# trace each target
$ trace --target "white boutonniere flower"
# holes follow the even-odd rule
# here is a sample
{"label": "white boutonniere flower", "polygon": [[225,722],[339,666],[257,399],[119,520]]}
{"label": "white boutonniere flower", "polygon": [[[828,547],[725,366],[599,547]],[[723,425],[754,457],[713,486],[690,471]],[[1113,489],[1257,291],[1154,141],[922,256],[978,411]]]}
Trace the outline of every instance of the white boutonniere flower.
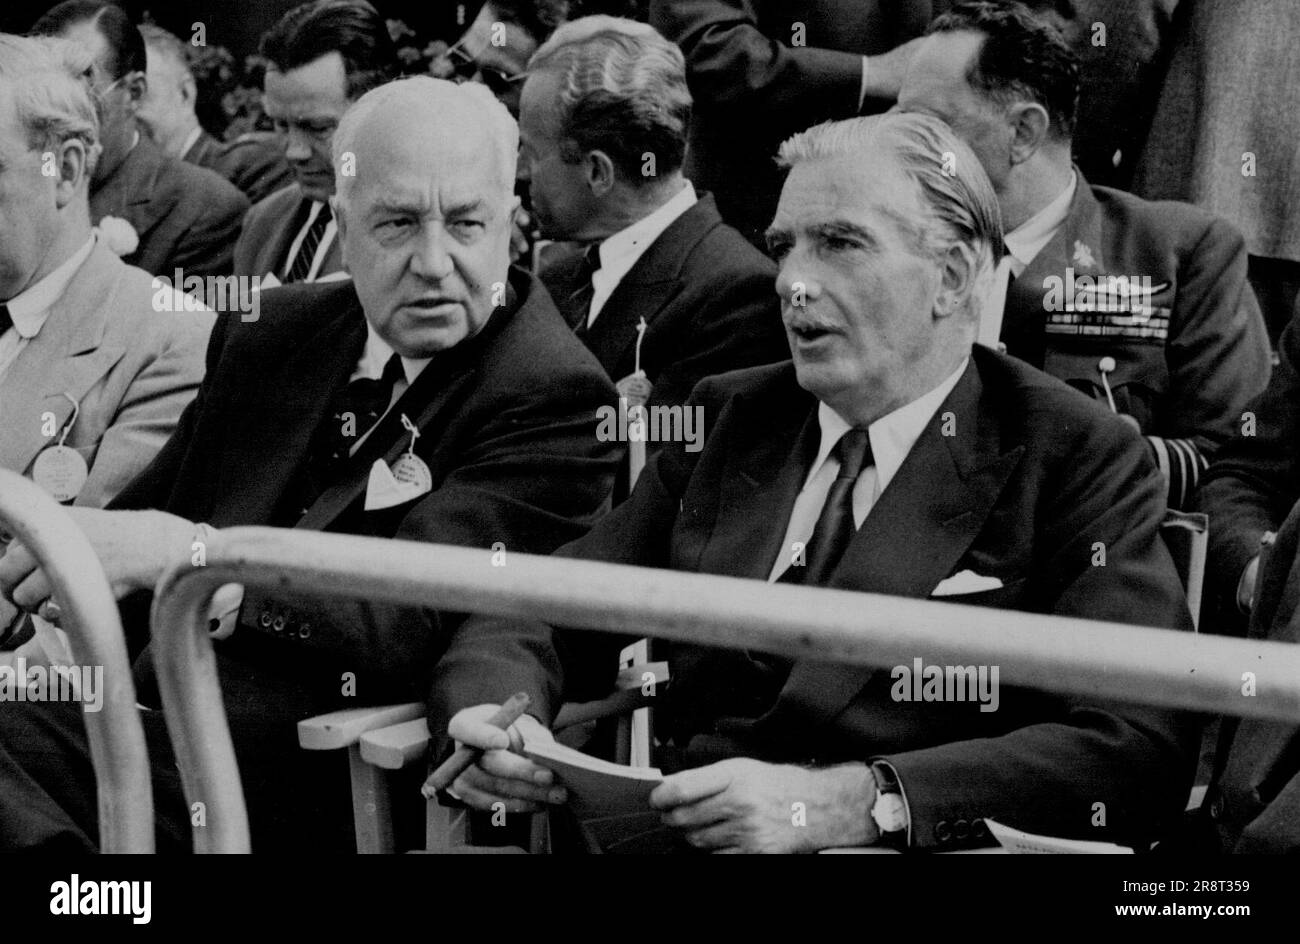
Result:
{"label": "white boutonniere flower", "polygon": [[119,257],[123,257],[136,251],[139,245],[139,237],[135,229],[126,219],[110,216],[105,216],[100,221],[96,228],[100,238],[106,248]]}

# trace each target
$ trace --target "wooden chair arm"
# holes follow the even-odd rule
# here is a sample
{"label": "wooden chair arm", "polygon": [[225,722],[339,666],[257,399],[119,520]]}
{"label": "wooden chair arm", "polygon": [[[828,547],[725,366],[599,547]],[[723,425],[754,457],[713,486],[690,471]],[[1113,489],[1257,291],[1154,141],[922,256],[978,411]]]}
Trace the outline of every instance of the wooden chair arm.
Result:
{"label": "wooden chair arm", "polygon": [[421,703],[406,703],[394,705],[367,707],[343,710],[312,717],[297,723],[299,746],[306,750],[336,750],[357,744],[363,735],[376,729],[424,718],[426,707]]}
{"label": "wooden chair arm", "polygon": [[389,770],[399,770],[424,757],[431,739],[426,720],[422,715],[418,718],[364,733],[360,739],[360,750],[362,759],[378,767]]}

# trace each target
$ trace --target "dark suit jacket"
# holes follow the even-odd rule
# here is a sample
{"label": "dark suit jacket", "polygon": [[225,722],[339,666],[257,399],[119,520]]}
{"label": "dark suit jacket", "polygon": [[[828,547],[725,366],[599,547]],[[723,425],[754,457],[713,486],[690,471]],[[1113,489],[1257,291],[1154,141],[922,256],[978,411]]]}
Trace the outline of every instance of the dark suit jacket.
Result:
{"label": "dark suit jacket", "polygon": [[227,274],[231,271],[232,250],[249,203],[241,192],[218,174],[166,155],[144,134],[115,172],[90,194],[91,220],[97,224],[105,215],[124,219],[135,229],[140,241],[137,250],[122,259],[154,275],[172,277],[178,267],[187,275]]}
{"label": "dark suit jacket", "polygon": [[[1225,718],[1222,722],[1214,776],[1202,808],[1216,828],[1222,851],[1245,852],[1300,852],[1300,728],[1293,724],[1254,719]],[[1250,619],[1249,637],[1300,645],[1300,504],[1280,527],[1276,543],[1266,552],[1261,564],[1255,606]]]}
{"label": "dark suit jacket", "polygon": [[[1146,436],[1165,441],[1152,446],[1171,455],[1170,506],[1186,507],[1204,464],[1239,428],[1244,407],[1265,386],[1271,366],[1267,331],[1246,275],[1247,258],[1242,237],[1230,224],[1186,204],[1148,202],[1121,191],[1089,186],[1081,175],[1067,221],[1009,288],[1001,337],[1010,352],[1107,404],[1098,364],[1106,356],[1117,362],[1108,379],[1118,412],[1131,415]],[[1150,318],[1138,319],[1126,305],[1120,312],[1085,315],[1049,310],[1049,278],[1068,286],[1069,269],[1077,277],[1149,277],[1152,290]]]}
{"label": "dark suit jacket", "polygon": [[[783,177],[773,161],[779,143],[792,134],[824,121],[858,115],[863,55],[881,54],[921,34],[934,15],[951,5],[949,0],[810,0],[651,0],[650,23],[680,46],[685,54],[690,88],[695,102],[687,160],[687,175],[699,188],[716,193],[721,216],[757,245],[773,216]],[[862,112],[871,113],[887,109],[891,102],[868,99]],[[795,23],[803,24],[802,45],[795,46]]]}
{"label": "dark suit jacket", "polygon": [[184,161],[215,171],[239,188],[253,205],[293,182],[292,173],[284,159],[284,148],[276,135],[269,132],[251,132],[243,134],[230,142],[221,142],[204,131],[183,156]]}
{"label": "dark suit jacket", "polygon": [[[310,203],[296,183],[291,183],[255,205],[248,212],[238,241],[234,248],[234,271],[236,275],[264,277],[270,273],[283,281],[292,243],[305,222],[306,206]],[[336,233],[316,279],[344,270],[341,243]]]}
{"label": "dark suit jacket", "polygon": [[[346,476],[311,503],[300,479],[311,441],[328,417],[333,394],[347,383],[363,348],[367,328],[351,281],[267,291],[257,323],[226,317],[213,332],[205,381],[176,432],[149,468],[121,493],[113,507],[160,509],[217,526],[265,524],[483,547],[502,542],[508,550],[546,552],[582,533],[605,508],[619,451],[595,437],[596,409],[612,395],[604,373],[563,323],[540,283],[515,272],[518,304],[497,311],[477,336],[436,357],[352,457]],[[241,718],[302,716],[347,705],[424,698],[428,675],[458,618],[430,611],[355,601],[298,599],[249,591],[239,627],[229,641],[218,645],[233,729]],[[415,450],[432,471],[433,491],[398,508],[368,513],[361,509],[369,468],[378,457],[393,461],[411,441],[399,422],[404,413],[422,430]],[[340,694],[340,673],[355,673],[355,696]],[[238,704],[228,690],[245,691]]]}
{"label": "dark suit jacket", "polygon": [[[929,424],[860,529],[828,584],[837,588],[926,598],[942,580],[965,569],[1002,580],[1002,588],[946,600],[1187,630],[1191,626],[1178,576],[1157,531],[1165,509],[1159,477],[1140,439],[1124,424],[1061,385],[1012,359],[977,346],[970,366]],[[974,705],[904,704],[892,700],[890,672],[812,662],[797,663],[771,709],[757,718],[726,721],[745,684],[744,656],[676,647],[662,718],[677,743],[688,742],[687,763],[740,754],[776,761],[826,764],[883,757],[897,768],[910,808],[914,847],[960,846],[986,817],[1041,833],[1144,843],[1180,812],[1190,786],[1196,727],[1172,713],[1002,687],[999,711],[984,714]],[[694,392],[710,429],[701,453],[665,447],[651,460],[631,497],[582,538],[558,552],[565,556],[765,580],[779,554],[791,510],[817,445],[816,402],[798,384],[788,362],[708,378]],[[488,652],[489,640],[530,631],[517,621],[474,619],[459,642],[464,652],[440,664],[434,709],[435,724],[470,702],[457,694],[502,696],[487,673],[470,671],[474,651]],[[568,694],[581,701],[613,685],[614,644],[562,636]],[[1105,828],[1090,825],[1098,801],[1107,809]],[[1098,541],[1106,546],[1106,566],[1092,566]],[[955,436],[941,435],[946,413],[953,413]],[[551,635],[545,627],[532,627],[539,646]],[[544,699],[555,687],[536,682]]]}
{"label": "dark suit jacket", "polygon": [[1198,508],[1210,515],[1207,604],[1216,605],[1214,627],[1221,632],[1243,633],[1246,619],[1238,612],[1236,601],[1238,583],[1247,564],[1260,550],[1260,541],[1266,531],[1277,531],[1293,506],[1300,498],[1300,304],[1279,341],[1279,360],[1266,389],[1243,409],[1236,436],[1224,445],[1205,474],[1197,498]]}
{"label": "dark suit jacket", "polygon": [[[641,350],[641,366],[654,386],[650,404],[683,404],[696,383],[706,375],[787,359],[790,355],[775,291],[776,266],[721,220],[712,196],[703,194],[697,203],[670,225],[622,278],[583,339],[615,382],[634,373],[638,322],[644,318],[648,324]],[[576,254],[541,272],[541,277],[554,298],[568,298],[576,288],[583,256]]]}

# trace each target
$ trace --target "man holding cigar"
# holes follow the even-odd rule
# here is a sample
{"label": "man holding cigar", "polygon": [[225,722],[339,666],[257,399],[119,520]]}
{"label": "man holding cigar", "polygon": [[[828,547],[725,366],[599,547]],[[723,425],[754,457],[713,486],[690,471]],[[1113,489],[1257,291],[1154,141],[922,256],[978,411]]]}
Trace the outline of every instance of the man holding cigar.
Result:
{"label": "man holding cigar", "polygon": [[[120,494],[112,510],[77,515],[120,597],[131,642],[142,643],[150,592],[167,566],[191,558],[194,541],[210,541],[210,528],[258,524],[481,547],[486,568],[496,552],[546,552],[584,532],[606,507],[620,450],[596,438],[597,409],[615,394],[599,364],[567,327],[539,282],[508,264],[517,136],[515,122],[485,87],[420,77],[380,86],[359,99],[343,117],[333,141],[338,188],[332,203],[354,280],[264,291],[259,322],[228,318],[214,330],[203,386],[155,462]],[[218,670],[247,798],[254,849],[343,850],[352,843],[350,808],[339,758],[322,760],[297,749],[294,722],[324,711],[426,697],[431,666],[462,632],[463,615],[359,600],[326,600],[232,587],[228,606],[216,610]],[[77,705],[24,703],[0,711],[0,849],[91,848],[96,831],[94,780]],[[159,710],[143,714],[166,838],[179,839],[190,832]],[[40,606],[51,590],[28,550],[15,543],[0,558],[0,594],[27,610]],[[521,683],[534,679],[528,640],[491,639],[491,675],[500,681],[522,662]],[[138,698],[156,705],[147,650],[136,662]],[[472,682],[460,697],[486,700]]]}
{"label": "man holding cigar", "polygon": [[[995,194],[975,155],[933,116],[892,114],[821,125],[784,143],[780,156],[791,169],[767,240],[780,267],[776,285],[794,361],[705,378],[692,395],[710,424],[701,452],[666,444],[649,463],[629,498],[560,556],[1190,630],[1183,590],[1158,530],[1165,509],[1162,480],[1137,431],[1050,377],[975,342],[981,300],[1003,246]],[[891,671],[675,644],[669,656],[671,681],[656,701],[657,765],[670,775],[650,796],[651,811],[587,824],[605,851],[803,851],[868,844],[941,851],[991,844],[986,818],[1032,832],[1149,847],[1185,806],[1198,732],[1177,713],[1004,688],[995,705],[906,699]],[[622,639],[562,632],[521,620],[473,618],[435,670],[432,730],[486,751],[450,788],[473,807],[522,811],[564,801],[564,794],[539,767],[505,749],[554,716],[558,661],[567,698],[579,702],[609,693]],[[497,707],[455,701],[469,683],[490,692],[489,642],[532,638],[537,658],[529,713],[505,733],[488,723]],[[498,684],[496,700],[519,689],[516,670]],[[944,657],[918,648],[916,658],[933,664]]]}

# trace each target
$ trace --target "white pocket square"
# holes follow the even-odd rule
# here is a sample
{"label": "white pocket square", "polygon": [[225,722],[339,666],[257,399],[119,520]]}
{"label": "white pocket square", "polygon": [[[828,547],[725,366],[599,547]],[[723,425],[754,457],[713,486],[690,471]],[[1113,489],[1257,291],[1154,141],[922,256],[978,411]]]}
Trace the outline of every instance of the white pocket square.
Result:
{"label": "white pocket square", "polygon": [[936,597],[969,594],[1001,588],[1004,584],[999,578],[980,575],[970,570],[964,570],[941,581],[933,590],[931,596]]}

